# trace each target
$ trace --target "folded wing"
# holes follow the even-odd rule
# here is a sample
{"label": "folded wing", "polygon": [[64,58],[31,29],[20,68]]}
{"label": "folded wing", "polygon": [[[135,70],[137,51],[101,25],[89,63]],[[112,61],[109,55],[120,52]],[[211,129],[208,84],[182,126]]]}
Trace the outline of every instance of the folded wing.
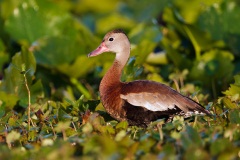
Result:
{"label": "folded wing", "polygon": [[150,81],[133,81],[135,82],[125,83],[125,87],[124,87],[120,96],[121,98],[129,103],[134,106],[140,106],[145,108],[148,110],[156,112],[159,111],[176,110],[176,112],[179,111],[178,108],[185,113],[190,112],[210,114],[205,108],[198,103],[187,97],[182,95],[176,91],[166,85]]}

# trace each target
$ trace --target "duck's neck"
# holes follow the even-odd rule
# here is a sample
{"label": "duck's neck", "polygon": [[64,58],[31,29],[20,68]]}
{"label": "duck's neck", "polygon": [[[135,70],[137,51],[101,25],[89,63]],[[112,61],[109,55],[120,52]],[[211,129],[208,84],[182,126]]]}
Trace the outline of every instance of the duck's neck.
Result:
{"label": "duck's neck", "polygon": [[101,87],[106,86],[111,86],[115,84],[120,82],[120,80],[122,72],[124,66],[122,66],[120,62],[115,60],[113,64],[110,68],[106,73],[102,79],[100,85],[100,90],[101,88]]}
{"label": "duck's neck", "polygon": [[120,81],[121,77],[122,71],[125,65],[126,64],[130,54],[130,49],[127,53],[126,51],[125,54],[116,54],[116,57],[112,65],[108,71],[107,71],[102,80],[100,84],[100,94],[105,92],[104,91],[104,90],[110,87],[118,87],[116,86],[122,82]]}

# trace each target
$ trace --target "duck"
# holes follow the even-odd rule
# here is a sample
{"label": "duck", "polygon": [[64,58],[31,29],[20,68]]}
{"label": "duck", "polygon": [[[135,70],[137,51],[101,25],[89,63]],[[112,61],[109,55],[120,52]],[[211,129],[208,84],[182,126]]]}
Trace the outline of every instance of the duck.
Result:
{"label": "duck", "polygon": [[115,53],[115,59],[111,66],[105,74],[102,79],[99,87],[100,99],[105,109],[108,113],[112,117],[118,121],[127,121],[129,125],[133,125],[143,127],[147,127],[150,123],[159,119],[163,119],[168,120],[172,118],[177,115],[183,116],[185,118],[189,117],[193,115],[211,115],[211,113],[207,110],[200,104],[193,100],[188,97],[181,94],[172,88],[164,84],[153,81],[147,80],[137,80],[130,82],[122,82],[121,77],[123,69],[127,62],[130,56],[131,45],[128,37],[123,30],[119,29],[115,29],[115,30],[108,32],[104,37],[100,45],[94,50],[88,54],[88,57],[92,57],[97,56],[105,52],[110,52]]}

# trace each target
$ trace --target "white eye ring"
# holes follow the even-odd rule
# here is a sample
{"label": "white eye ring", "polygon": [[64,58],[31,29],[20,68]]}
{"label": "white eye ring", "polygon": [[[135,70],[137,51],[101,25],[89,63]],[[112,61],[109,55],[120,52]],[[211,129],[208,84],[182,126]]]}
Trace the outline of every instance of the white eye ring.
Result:
{"label": "white eye ring", "polygon": [[109,41],[113,41],[115,39],[111,37],[110,36]]}

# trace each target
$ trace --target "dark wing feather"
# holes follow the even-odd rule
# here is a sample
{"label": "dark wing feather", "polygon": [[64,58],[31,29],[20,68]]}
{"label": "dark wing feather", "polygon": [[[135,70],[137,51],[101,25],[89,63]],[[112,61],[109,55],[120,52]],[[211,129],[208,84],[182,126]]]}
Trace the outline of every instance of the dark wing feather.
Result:
{"label": "dark wing feather", "polygon": [[165,111],[170,110],[179,109],[186,113],[188,112],[192,112],[196,111],[200,113],[204,113],[210,115],[209,111],[208,111],[202,106],[198,103],[187,97],[182,95],[176,91],[169,87],[163,84],[151,81],[132,81],[134,82],[124,83],[121,93],[120,97],[129,103],[134,106],[140,106],[145,108],[151,111]]}

